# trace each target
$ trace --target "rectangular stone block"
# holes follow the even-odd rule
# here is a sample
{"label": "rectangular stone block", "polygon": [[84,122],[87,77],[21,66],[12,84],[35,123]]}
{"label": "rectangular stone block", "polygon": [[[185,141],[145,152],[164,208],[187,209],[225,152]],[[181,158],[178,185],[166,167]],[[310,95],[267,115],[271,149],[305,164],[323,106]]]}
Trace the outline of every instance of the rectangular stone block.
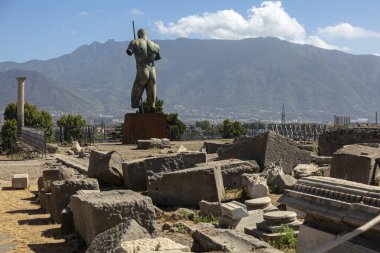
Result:
{"label": "rectangular stone block", "polygon": [[158,113],[143,113],[145,114],[137,113],[127,113],[125,115],[123,133],[122,144],[133,144],[137,143],[137,140],[141,139],[141,140],[145,139],[156,138],[167,138],[166,125],[166,118],[164,114]]}
{"label": "rectangular stone block", "polygon": [[309,151],[300,150],[294,141],[272,132],[269,131],[254,137],[248,137],[242,138],[218,151],[218,159],[222,160],[236,158],[234,159],[251,160],[256,160],[262,170],[271,163],[281,160],[283,169],[285,173],[290,174],[292,173],[292,169],[297,165],[301,163],[307,164],[311,162],[311,155]]}
{"label": "rectangular stone block", "polygon": [[216,153],[219,148],[224,148],[222,147],[226,144],[222,143],[208,142],[204,142],[204,146],[206,150],[207,155],[208,154],[211,154]]}
{"label": "rectangular stone block", "polygon": [[144,162],[145,159],[137,159],[139,160],[134,160],[125,162],[122,164],[124,183],[125,186],[134,191],[146,191],[147,187],[147,179]]}
{"label": "rectangular stone block", "polygon": [[70,197],[75,194],[80,190],[99,190],[99,185],[97,179],[91,179],[78,179],[70,180],[54,181],[52,184],[51,207],[51,217],[56,223],[61,224],[61,214],[62,210],[68,206],[70,202]]}
{"label": "rectangular stone block", "polygon": [[203,216],[207,216],[211,215],[216,217],[220,215],[221,215],[221,210],[220,203],[218,202],[210,202],[203,200],[199,202],[199,206],[200,210],[199,215]]}
{"label": "rectangular stone block", "polygon": [[363,145],[356,145],[348,145],[340,149],[332,155],[333,156],[330,173],[330,177],[338,178],[366,184],[373,184],[379,175],[379,169],[376,168],[376,159],[380,157],[380,148],[376,148]]}
{"label": "rectangular stone block", "polygon": [[242,175],[246,173],[252,174],[253,173],[258,173],[260,172],[260,168],[256,161],[251,161],[231,160],[233,161],[224,162],[220,164],[221,169],[222,173],[224,187],[228,189],[230,189],[243,188],[242,181]]}
{"label": "rectangular stone block", "polygon": [[105,191],[98,193],[78,195],[71,196],[70,203],[70,207],[73,213],[75,227],[77,231],[85,241],[88,246],[95,236],[115,226],[128,219],[134,219],[138,224],[147,229],[150,234],[155,234],[155,219],[156,219],[154,207],[150,198],[129,190],[114,190],[110,191]]}
{"label": "rectangular stone block", "polygon": [[12,179],[12,188],[15,189],[24,189],[29,188],[30,183],[29,180],[28,174],[15,174]]}
{"label": "rectangular stone block", "polygon": [[224,189],[220,168],[214,167],[199,167],[197,168],[186,169],[174,172],[163,174],[152,179],[148,185],[148,194],[152,199],[155,204],[174,206],[198,206],[200,201],[204,200],[212,202],[219,202],[223,199]]}
{"label": "rectangular stone block", "polygon": [[148,158],[144,160],[145,169],[147,174],[147,177],[153,176],[155,174],[171,172],[183,169],[185,168],[185,165],[183,157],[178,155],[177,156],[173,156],[159,157]]}
{"label": "rectangular stone block", "polygon": [[248,212],[247,207],[243,204],[236,201],[231,201],[233,202],[223,203],[221,205],[221,214],[235,220],[236,219],[240,219],[248,216]]}
{"label": "rectangular stone block", "polygon": [[186,168],[190,168],[195,166],[197,164],[204,163],[207,161],[207,157],[206,153],[200,152],[190,152],[188,153],[184,153],[177,155],[182,157],[184,163],[184,167]]}
{"label": "rectangular stone block", "polygon": [[51,193],[46,192],[46,191],[43,190],[39,192],[40,204],[42,209],[49,213],[51,212]]}

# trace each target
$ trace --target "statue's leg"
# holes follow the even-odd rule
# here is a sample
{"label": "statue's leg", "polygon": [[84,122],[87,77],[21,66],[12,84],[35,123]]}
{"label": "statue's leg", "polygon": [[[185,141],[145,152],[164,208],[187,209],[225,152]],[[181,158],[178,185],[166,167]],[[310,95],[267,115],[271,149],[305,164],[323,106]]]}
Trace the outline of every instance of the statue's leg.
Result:
{"label": "statue's leg", "polygon": [[147,68],[141,68],[143,69],[138,69],[136,73],[136,78],[133,85],[131,93],[131,104],[132,108],[139,108],[140,104],[140,102],[145,86],[148,81],[149,76],[149,72]]}
{"label": "statue's leg", "polygon": [[147,98],[148,104],[151,108],[155,108],[156,90],[156,74],[155,69],[156,68],[152,67],[149,72],[149,79],[147,87]]}

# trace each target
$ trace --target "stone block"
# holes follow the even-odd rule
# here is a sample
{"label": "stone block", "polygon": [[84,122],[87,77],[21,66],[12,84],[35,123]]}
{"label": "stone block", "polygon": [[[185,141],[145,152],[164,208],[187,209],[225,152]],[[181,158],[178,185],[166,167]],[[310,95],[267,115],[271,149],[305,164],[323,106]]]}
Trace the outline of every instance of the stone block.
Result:
{"label": "stone block", "polygon": [[97,179],[75,179],[71,180],[54,181],[52,185],[51,206],[51,217],[56,223],[61,224],[61,214],[62,210],[68,206],[70,202],[70,197],[75,194],[79,190],[99,190],[99,185]]}
{"label": "stone block", "polygon": [[71,150],[76,154],[82,151],[82,149],[78,141],[73,141],[72,144]]}
{"label": "stone block", "polygon": [[240,219],[248,216],[248,212],[247,207],[243,204],[236,201],[231,201],[233,202],[223,203],[221,205],[221,212],[223,216],[226,216],[232,219]]}
{"label": "stone block", "polygon": [[330,156],[316,156],[315,159],[315,163],[320,166],[323,165],[331,164],[332,160],[332,157]]}
{"label": "stone block", "polygon": [[146,113],[142,114],[138,113],[129,113],[125,115],[123,132],[122,143],[125,144],[136,144],[138,139],[139,140],[154,138],[167,138],[166,125],[166,118],[164,114],[158,113]]}
{"label": "stone block", "polygon": [[293,176],[298,179],[300,178],[312,176],[316,176],[317,175],[319,170],[317,166],[313,164],[298,164],[293,170]]}
{"label": "stone block", "polygon": [[225,160],[209,162],[196,165],[200,167],[205,166],[219,166],[222,172],[223,182],[225,188],[230,189],[242,188],[242,175],[247,173],[249,174],[256,173],[260,173],[260,168],[256,161],[244,161],[236,159],[232,159],[228,160]]}
{"label": "stone block", "polygon": [[41,177],[39,177],[37,182],[38,190],[39,191],[41,191],[44,187],[43,182],[43,178]]}
{"label": "stone block", "polygon": [[189,168],[193,167],[197,164],[204,163],[207,161],[207,157],[206,153],[200,152],[190,152],[186,153],[183,153],[176,156],[181,157],[184,163],[184,168]]}
{"label": "stone block", "polygon": [[345,129],[341,128],[339,129],[331,129],[324,132],[319,136],[318,143],[318,155],[323,156],[332,156],[334,152],[342,148],[346,145],[356,144],[361,143],[365,143],[378,145],[380,142],[380,128],[347,128]]}
{"label": "stone block", "polygon": [[123,185],[124,181],[123,177],[122,166],[123,160],[120,154],[115,151],[112,151],[108,153],[103,153],[95,150],[91,150],[88,171],[88,175],[89,177],[98,179],[100,183],[103,183],[117,185]]}
{"label": "stone block", "polygon": [[54,154],[60,152],[60,149],[58,145],[53,143],[46,143],[46,149],[49,153],[50,154]]}
{"label": "stone block", "polygon": [[185,169],[185,165],[184,163],[183,156],[180,156],[176,155],[178,156],[174,156],[158,157],[148,158],[144,160],[144,164],[146,173],[147,181],[147,185],[149,185],[150,181],[150,180],[163,173],[173,172],[176,171],[180,170]]}
{"label": "stone block", "polygon": [[46,211],[47,213],[51,213],[51,193],[49,193],[44,190],[43,190],[39,192],[40,204],[42,209]]}
{"label": "stone block", "polygon": [[160,139],[152,138],[153,139],[141,140],[137,140],[137,149],[141,150],[145,150],[153,148],[160,148],[161,146],[161,141]]}
{"label": "stone block", "polygon": [[224,189],[220,168],[212,167],[199,167],[197,168],[185,169],[180,171],[162,174],[149,182],[148,187],[148,194],[152,199],[155,204],[174,206],[198,206],[200,201],[204,200],[212,202],[219,202],[223,199]]}
{"label": "stone block", "polygon": [[70,168],[61,168],[57,169],[47,169],[42,171],[43,183],[43,188],[47,191],[45,192],[50,192],[51,190],[51,186],[52,182],[57,181],[72,179],[74,179],[77,177],[75,172],[74,169]]}
{"label": "stone block", "polygon": [[73,211],[75,228],[89,246],[95,236],[115,226],[128,219],[133,219],[140,225],[146,229],[152,235],[156,233],[155,220],[155,209],[150,198],[129,190],[114,190],[97,193],[71,196],[70,203],[70,207]]}
{"label": "stone block", "polygon": [[132,190],[135,191],[146,191],[147,187],[147,179],[144,162],[145,159],[137,159],[139,160],[135,160],[124,162],[122,165],[124,184],[127,188]]}
{"label": "stone block", "polygon": [[222,160],[234,158],[245,160],[256,160],[260,166],[262,171],[269,163],[273,163],[281,160],[283,169],[285,173],[290,174],[292,173],[292,169],[297,165],[301,163],[311,163],[311,156],[310,152],[299,149],[294,141],[270,131],[254,137],[245,137],[238,139],[233,143],[218,151],[218,159]]}
{"label": "stone block", "polygon": [[258,173],[260,170],[260,168],[256,161],[249,161],[233,160],[229,162],[226,162],[220,165],[222,173],[224,187],[230,189],[238,188],[242,188],[243,187],[242,182],[242,175],[247,173],[251,174],[252,173]]}
{"label": "stone block", "polygon": [[280,162],[276,163],[271,163],[265,168],[264,169],[261,174],[262,177],[266,178],[268,187],[269,186],[272,185],[274,178],[278,176],[279,175],[283,175],[284,173],[283,169],[280,164],[282,163]]}
{"label": "stone block", "polygon": [[295,178],[290,175],[285,174],[283,175],[279,175],[275,177],[270,187],[271,191],[275,193],[282,193],[285,189],[289,189],[293,187],[297,181]]}
{"label": "stone block", "polygon": [[12,188],[15,189],[25,189],[29,188],[30,182],[29,183],[29,178],[28,174],[14,174],[12,180]]}
{"label": "stone block", "polygon": [[123,242],[127,241],[131,241],[144,238],[151,238],[151,236],[147,230],[141,226],[133,219],[129,219],[97,235],[92,241],[86,252],[87,253],[113,252],[119,247],[120,247]]}
{"label": "stone block", "polygon": [[101,191],[98,189],[90,190],[83,189],[79,190],[75,193],[79,195],[81,194],[85,194],[98,193]]}
{"label": "stone block", "polygon": [[221,211],[220,202],[211,202],[203,200],[199,202],[199,209],[200,207],[199,215],[202,216],[209,216],[211,215],[216,217],[221,215]]}
{"label": "stone block", "polygon": [[380,157],[380,148],[376,148],[364,145],[353,144],[345,146],[334,153],[331,166],[330,177],[342,179],[367,184],[372,184],[376,181],[374,180],[379,177],[379,171],[376,167],[376,159]]}
{"label": "stone block", "polygon": [[212,154],[217,152],[219,148],[223,148],[225,144],[223,143],[208,142],[204,142],[204,146],[206,150],[207,155],[208,154]]}
{"label": "stone block", "polygon": [[152,239],[148,238],[131,241],[127,241],[122,243],[120,247],[116,249],[116,252],[121,253],[129,253],[142,252],[146,253],[161,252],[170,252],[174,253],[179,252],[190,252],[190,248],[181,244],[175,242],[168,238],[160,237]]}
{"label": "stone block", "polygon": [[268,194],[268,189],[267,180],[264,178],[259,174],[243,174],[242,177],[242,184],[245,192],[249,198],[255,198],[266,197]]}
{"label": "stone block", "polygon": [[73,214],[70,208],[68,207],[64,209],[63,209],[61,213],[61,226],[60,228],[62,235],[67,235],[75,233],[75,227],[73,219]]}

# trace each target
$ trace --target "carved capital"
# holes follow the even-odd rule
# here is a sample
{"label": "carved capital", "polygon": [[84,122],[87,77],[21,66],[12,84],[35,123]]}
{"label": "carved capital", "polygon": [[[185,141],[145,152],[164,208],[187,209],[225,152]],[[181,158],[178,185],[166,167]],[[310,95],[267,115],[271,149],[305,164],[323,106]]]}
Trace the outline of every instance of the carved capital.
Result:
{"label": "carved capital", "polygon": [[19,85],[23,84],[23,83],[26,79],[26,77],[16,77],[17,80]]}

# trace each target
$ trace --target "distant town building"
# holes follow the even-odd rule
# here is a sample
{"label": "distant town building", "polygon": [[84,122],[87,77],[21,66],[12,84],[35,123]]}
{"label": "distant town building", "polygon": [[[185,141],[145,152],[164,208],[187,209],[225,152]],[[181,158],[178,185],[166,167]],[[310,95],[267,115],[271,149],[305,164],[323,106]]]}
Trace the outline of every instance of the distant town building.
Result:
{"label": "distant town building", "polygon": [[349,125],[351,120],[350,121],[350,116],[340,116],[334,115],[334,126],[338,126]]}

